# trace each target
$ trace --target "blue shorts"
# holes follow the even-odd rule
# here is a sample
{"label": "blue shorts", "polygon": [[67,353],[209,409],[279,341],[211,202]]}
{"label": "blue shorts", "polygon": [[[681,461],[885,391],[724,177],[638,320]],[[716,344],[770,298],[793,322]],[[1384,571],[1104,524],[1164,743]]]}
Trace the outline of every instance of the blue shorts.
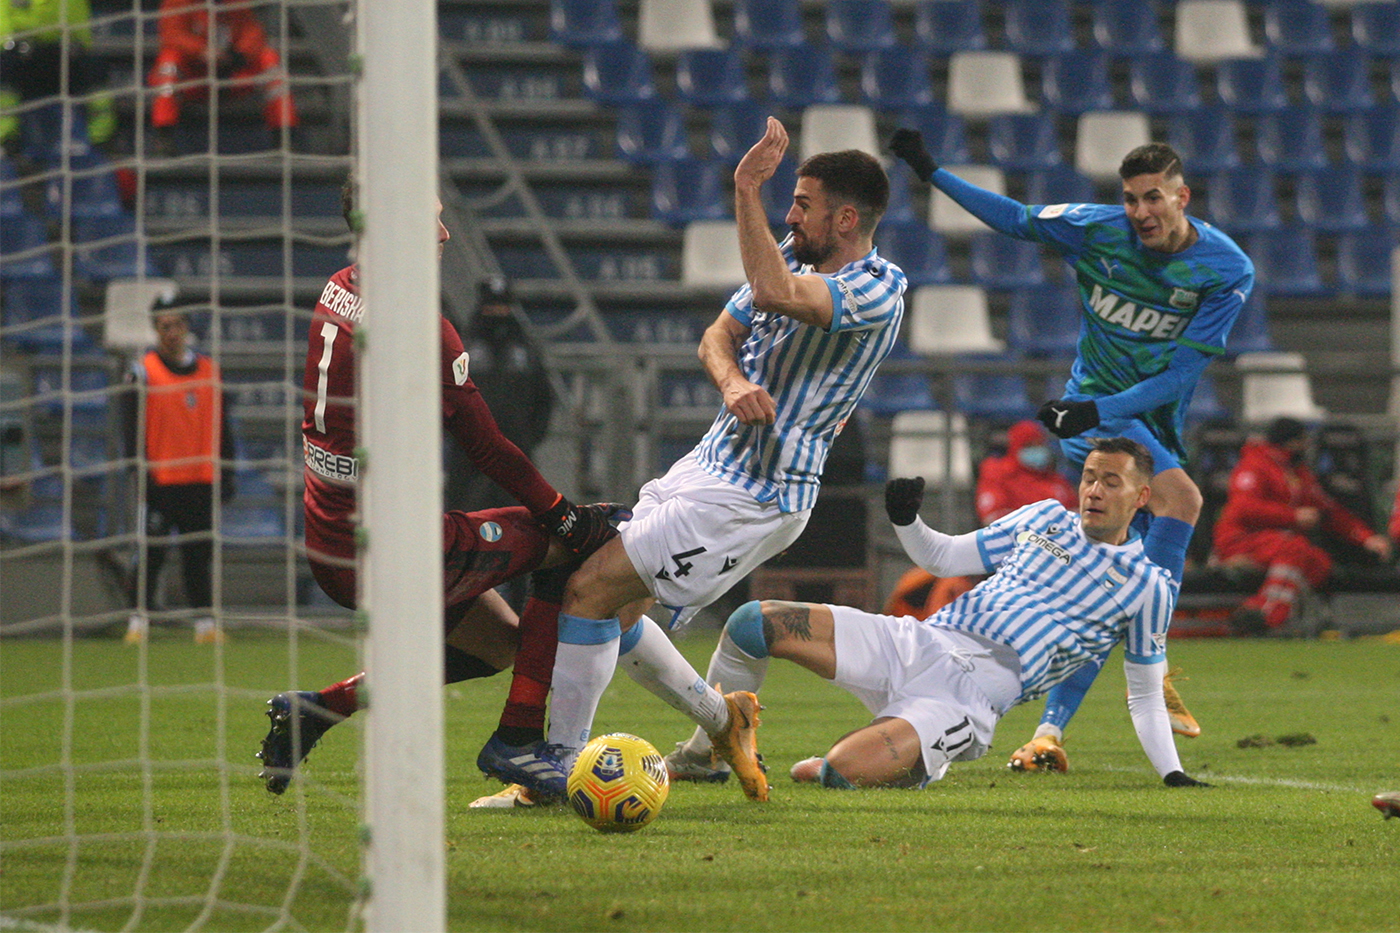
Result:
{"label": "blue shorts", "polygon": [[1061,450],[1067,462],[1073,465],[1077,471],[1081,471],[1087,454],[1092,451],[1092,440],[1097,437],[1125,437],[1142,443],[1153,455],[1155,472],[1159,474],[1167,470],[1181,467],[1180,460],[1153,435],[1144,422],[1134,418],[1125,418],[1105,422],[1085,433],[1068,439],[1060,439]]}

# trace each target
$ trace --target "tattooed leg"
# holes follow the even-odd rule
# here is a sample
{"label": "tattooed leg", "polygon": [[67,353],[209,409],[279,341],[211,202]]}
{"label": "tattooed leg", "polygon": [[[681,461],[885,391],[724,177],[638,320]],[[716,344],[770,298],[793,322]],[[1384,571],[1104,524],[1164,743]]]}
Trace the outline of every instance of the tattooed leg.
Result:
{"label": "tattooed leg", "polygon": [[834,623],[831,611],[826,605],[766,600],[761,603],[763,639],[771,656],[793,661],[827,679],[834,679],[836,670]]}

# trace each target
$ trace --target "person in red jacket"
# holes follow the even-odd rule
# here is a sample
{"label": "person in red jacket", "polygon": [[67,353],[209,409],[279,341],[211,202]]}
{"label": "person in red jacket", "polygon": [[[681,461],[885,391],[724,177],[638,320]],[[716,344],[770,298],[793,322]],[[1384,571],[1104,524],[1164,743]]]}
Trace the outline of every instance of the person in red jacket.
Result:
{"label": "person in red jacket", "polygon": [[[147,81],[156,93],[152,106],[152,126],[159,128],[173,127],[178,121],[181,99],[206,99],[207,85],[177,89],[178,84],[209,76],[211,63],[216,78],[232,80],[231,91],[237,95],[247,94],[256,85],[261,85],[265,96],[264,119],[273,130],[297,126],[297,116],[279,55],[268,43],[265,32],[254,11],[246,6],[221,7],[215,15],[214,29],[210,29],[208,4],[203,0],[162,0],[159,24],[160,48]],[[210,51],[211,32],[218,47]]]}
{"label": "person in red jacket", "polygon": [[1397,484],[1396,497],[1391,517],[1388,531],[1389,535],[1393,542],[1400,543],[1400,484]]}
{"label": "person in red jacket", "polygon": [[1241,458],[1231,475],[1227,500],[1214,530],[1214,557],[1218,563],[1264,567],[1267,575],[1260,589],[1232,616],[1232,627],[1237,634],[1262,634],[1285,625],[1291,617],[1303,582],[1315,588],[1325,582],[1333,569],[1331,556],[1307,537],[1311,532],[1325,529],[1368,550],[1382,560],[1391,558],[1391,542],[1328,496],[1304,460],[1311,444],[1306,426],[1298,420],[1281,416],[1270,423],[1263,440],[1252,439],[1243,446]]}

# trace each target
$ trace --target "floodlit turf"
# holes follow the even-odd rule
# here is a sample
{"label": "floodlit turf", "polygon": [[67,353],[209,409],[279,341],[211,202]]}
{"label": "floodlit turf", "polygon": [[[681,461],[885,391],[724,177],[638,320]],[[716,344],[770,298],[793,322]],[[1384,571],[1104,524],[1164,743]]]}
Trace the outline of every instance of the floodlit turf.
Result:
{"label": "floodlit turf", "polygon": [[[1039,704],[1018,709],[1002,723],[994,751],[925,791],[828,791],[790,783],[786,769],[865,720],[852,698],[789,664],[772,664],[760,743],[772,768],[773,800],[765,806],[745,802],[736,786],[676,785],[659,820],[636,835],[600,835],[565,810],[469,811],[467,802],[494,789],[471,766],[499,711],[505,677],[447,688],[449,927],[460,930],[1400,930],[1400,820],[1384,821],[1368,803],[1371,793],[1400,787],[1400,644],[1361,642],[1177,642],[1171,659],[1187,671],[1180,691],[1206,733],[1179,743],[1188,772],[1213,782],[1212,788],[1168,790],[1150,771],[1131,731],[1116,654],[1069,731],[1070,774],[1012,775],[1005,757],[1032,732]],[[133,693],[140,653],[115,641],[80,640],[72,648],[73,687],[90,692],[68,707],[60,696],[34,697],[62,686],[63,648],[56,642],[8,639],[0,648],[0,929],[57,923],[88,929],[343,929],[350,923],[359,870],[356,762],[362,735],[354,723],[332,730],[285,797],[269,797],[255,778],[265,696],[290,685],[285,638],[240,633],[223,649],[223,694],[208,689],[219,678],[212,651],[159,632],[146,653],[150,691]],[[677,715],[620,675],[602,702],[596,730],[637,732],[665,752],[688,731]],[[301,639],[295,679],[316,688],[354,671],[354,651],[335,640]],[[682,645],[702,671],[714,636],[698,631]],[[1306,733],[1316,744],[1280,745],[1278,737]],[[73,847],[64,840],[69,825],[89,838]],[[74,722],[71,747],[64,743],[65,719]],[[142,706],[150,710],[148,733],[140,728]]]}

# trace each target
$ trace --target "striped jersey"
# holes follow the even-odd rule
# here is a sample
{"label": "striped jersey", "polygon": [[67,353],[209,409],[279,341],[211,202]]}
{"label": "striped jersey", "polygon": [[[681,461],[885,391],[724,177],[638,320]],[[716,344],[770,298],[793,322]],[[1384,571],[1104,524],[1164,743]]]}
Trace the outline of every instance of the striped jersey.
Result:
{"label": "striped jersey", "polygon": [[[776,501],[783,512],[804,511],[815,505],[820,477],[831,445],[897,337],[903,313],[903,295],[908,284],[901,269],[872,252],[825,277],[833,299],[833,320],[828,331],[753,307],[751,286],[745,284],[730,298],[725,311],[751,330],[738,353],[739,366],[746,379],[764,388],[774,400],[776,415],[773,425],[745,426],[723,408],[693,453],[706,472],[745,488],[760,502]],[[813,269],[794,259],[790,236],[779,246],[790,270],[797,274],[813,274]]]}
{"label": "striped jersey", "polygon": [[1097,543],[1084,535],[1079,515],[1054,500],[1043,500],[1012,512],[975,533],[985,570],[997,573],[932,616],[930,623],[972,633],[1013,647],[1021,658],[1022,702],[1038,696],[1124,639],[1127,660],[1146,665],[1164,659],[1166,635],[1180,585],[1168,572],[1148,559],[1138,536],[1119,546]]}

